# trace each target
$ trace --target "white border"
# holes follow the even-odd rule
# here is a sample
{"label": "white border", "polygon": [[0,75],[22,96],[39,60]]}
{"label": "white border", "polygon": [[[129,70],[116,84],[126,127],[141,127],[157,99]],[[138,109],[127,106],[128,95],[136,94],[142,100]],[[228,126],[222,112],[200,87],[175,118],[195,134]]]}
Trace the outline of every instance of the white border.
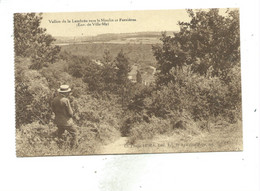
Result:
{"label": "white border", "polygon": [[[189,191],[193,190],[240,191],[260,191],[259,182],[260,178],[259,159],[259,100],[260,96],[259,92],[259,52],[260,6],[258,0],[220,0],[216,1],[200,0],[190,0],[174,1],[170,0],[150,1],[139,0],[79,1],[74,0],[58,1],[49,0],[41,1],[25,0],[21,1],[17,0],[0,0],[0,34],[1,91],[1,102],[0,153],[0,190],[24,190],[28,191],[43,190],[74,190],[87,190],[91,191],[100,190],[124,191],[129,190],[158,190],[162,191],[166,190]],[[142,155],[59,157],[16,158],[15,153],[14,116],[15,112],[14,97],[14,81],[12,23],[12,12],[60,12],[95,11],[142,10],[199,8],[217,8],[236,7],[240,8],[241,17],[242,85],[243,100],[244,152],[202,153],[172,154]]]}

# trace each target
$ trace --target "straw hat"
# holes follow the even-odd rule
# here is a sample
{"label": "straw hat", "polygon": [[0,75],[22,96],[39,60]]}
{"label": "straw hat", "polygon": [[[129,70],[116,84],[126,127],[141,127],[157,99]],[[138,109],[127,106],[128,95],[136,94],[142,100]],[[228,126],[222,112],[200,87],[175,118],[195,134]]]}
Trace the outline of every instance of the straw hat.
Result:
{"label": "straw hat", "polygon": [[71,92],[71,88],[69,88],[69,85],[61,85],[59,89],[58,88],[58,92],[62,93]]}

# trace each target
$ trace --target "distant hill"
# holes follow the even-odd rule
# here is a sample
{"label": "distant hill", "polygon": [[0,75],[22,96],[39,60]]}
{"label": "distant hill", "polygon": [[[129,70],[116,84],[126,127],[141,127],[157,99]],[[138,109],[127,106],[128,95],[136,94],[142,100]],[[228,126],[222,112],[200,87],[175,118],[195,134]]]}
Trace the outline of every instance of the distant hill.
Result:
{"label": "distant hill", "polygon": [[[71,37],[55,36],[56,39],[55,44],[57,44],[61,45],[66,44],[89,43],[116,43],[121,44],[136,43],[153,44],[160,43],[160,39],[162,32],[137,32],[135,33],[107,33],[94,36],[85,36]],[[174,31],[166,31],[167,35],[173,35]]]}

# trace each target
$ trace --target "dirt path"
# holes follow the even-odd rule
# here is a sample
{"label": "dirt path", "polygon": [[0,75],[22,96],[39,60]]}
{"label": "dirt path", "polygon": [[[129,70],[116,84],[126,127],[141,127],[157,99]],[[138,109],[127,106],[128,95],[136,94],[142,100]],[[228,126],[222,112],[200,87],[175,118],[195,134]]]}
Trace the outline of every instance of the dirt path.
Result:
{"label": "dirt path", "polygon": [[99,154],[116,154],[125,153],[129,153],[129,149],[126,145],[127,139],[127,137],[121,137],[114,142],[107,145],[101,147],[99,152],[101,153]]}

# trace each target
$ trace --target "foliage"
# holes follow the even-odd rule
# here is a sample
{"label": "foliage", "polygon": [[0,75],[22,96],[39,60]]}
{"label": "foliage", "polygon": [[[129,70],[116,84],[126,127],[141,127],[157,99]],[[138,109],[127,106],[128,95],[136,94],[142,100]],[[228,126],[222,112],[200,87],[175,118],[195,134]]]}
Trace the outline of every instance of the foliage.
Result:
{"label": "foliage", "polygon": [[15,54],[16,56],[31,57],[32,59],[32,64],[30,67],[33,69],[39,69],[45,66],[49,63],[53,63],[57,60],[59,51],[60,51],[60,47],[52,45],[52,42],[56,40],[50,35],[46,33],[46,29],[40,27],[40,23],[42,19],[41,14],[31,13],[14,13],[14,34]]}
{"label": "foliage", "polygon": [[156,76],[157,90],[153,92],[147,109],[159,117],[167,117],[170,112],[182,112],[184,109],[190,112],[194,120],[207,120],[220,116],[230,122],[234,122],[241,117],[241,90],[240,67],[239,14],[237,10],[226,12],[226,16],[220,15],[218,9],[210,9],[209,11],[197,10],[186,10],[191,18],[190,22],[179,22],[180,32],[174,33],[174,36],[167,36],[163,32],[161,40],[163,42],[162,46],[157,45],[153,47],[154,55],[157,61],[157,72]]}
{"label": "foliage", "polygon": [[102,61],[102,62],[95,60],[90,60],[90,58],[86,57],[81,57],[77,56],[69,55],[65,58],[66,62],[69,62],[68,73],[74,77],[79,78],[77,79],[82,79],[88,87],[88,90],[92,92],[96,92],[102,94],[105,90],[105,92],[116,93],[117,91],[116,67],[108,50],[104,52],[104,57]]}
{"label": "foliage", "polygon": [[156,65],[157,71],[158,71],[156,75],[157,75],[156,82],[158,86],[162,85],[166,85],[167,83],[173,81],[174,83],[175,79],[174,76],[170,74],[170,69],[174,68],[178,69],[182,67],[183,58],[178,56],[178,54],[184,55],[182,56],[185,57],[184,52],[177,46],[179,45],[175,43],[174,38],[170,36],[166,36],[166,34],[162,32],[162,36],[161,40],[163,43],[162,47],[158,45],[157,46],[153,46],[154,55],[157,61],[157,67]]}
{"label": "foliage", "polygon": [[[91,95],[86,95],[88,89],[85,83],[80,78],[76,78],[68,74],[68,66],[65,62],[61,60],[54,65],[51,65],[38,71],[29,69],[31,63],[30,59],[26,59],[17,57],[15,62],[16,66],[16,117],[17,135],[17,156],[31,156],[54,155],[69,155],[90,154],[97,150],[99,144],[105,144],[113,140],[119,136],[120,117],[122,110],[120,104],[117,104],[117,98],[112,96],[104,97],[95,97]],[[64,83],[69,84],[73,91],[70,98],[72,107],[74,111],[74,122],[78,124],[79,140],[80,146],[76,149],[70,149],[69,145],[70,139],[70,134],[65,133],[63,139],[58,139],[55,133],[56,128],[51,121],[51,116],[50,103],[56,92],[59,85]]]}
{"label": "foliage", "polygon": [[121,50],[118,54],[116,58],[115,59],[115,64],[118,70],[117,71],[117,83],[122,86],[126,87],[126,86],[128,82],[128,74],[131,70],[131,67],[129,62],[126,56],[123,52],[123,50]]}
{"label": "foliage", "polygon": [[105,49],[104,52],[103,59],[103,63],[106,65],[110,65],[111,64],[113,59],[111,54],[109,50],[110,49]]}
{"label": "foliage", "polygon": [[[152,66],[151,62],[143,63],[142,57],[139,61],[134,47],[129,45],[128,53],[115,51],[125,45],[111,45],[112,49],[106,49],[109,45],[92,45],[97,54],[89,53],[87,45],[77,45],[77,50],[73,54],[69,52],[74,51],[75,45],[69,45],[73,48],[61,52],[58,60],[54,59],[58,51],[52,48],[53,37],[44,37],[46,31],[38,27],[42,16],[34,14],[17,14],[15,20],[19,21],[22,17],[26,17],[25,21],[31,30],[30,32],[19,24],[15,23],[16,33],[15,41],[16,51],[15,70],[17,152],[18,156],[46,155],[87,154],[97,152],[96,145],[106,144],[119,136],[119,132],[124,136],[129,136],[129,143],[133,144],[139,140],[147,140],[162,135],[167,136],[176,133],[184,134],[189,136],[196,135],[210,127],[217,128],[213,124],[217,121],[222,121],[223,128],[241,120],[241,94],[239,30],[239,20],[237,11],[228,11],[226,16],[219,15],[217,8],[206,11],[200,11],[187,10],[192,21],[179,23],[180,31],[172,37],[163,33],[161,38],[162,44],[153,47],[154,55],[157,62],[156,71],[156,84],[144,85],[142,81],[147,79],[147,65]],[[52,114],[50,102],[57,93],[57,88],[63,84],[68,84],[72,89],[72,93],[69,98],[74,112],[73,120],[77,124],[80,137],[80,147],[74,151],[68,148],[70,137],[68,133],[64,135],[64,140],[57,139],[55,133],[56,128],[51,121]],[[132,83],[128,78],[132,63],[138,64],[136,78],[138,83]],[[147,46],[143,47],[140,44],[140,49],[148,53]],[[41,67],[50,62],[55,62],[45,67]],[[24,32],[17,32],[20,26]],[[54,57],[47,55],[48,50]],[[139,55],[148,55],[140,51]],[[33,54],[34,49],[37,54]]]}
{"label": "foliage", "polygon": [[92,62],[87,65],[86,66],[85,72],[84,74],[83,81],[88,84],[89,90],[95,92],[102,92],[104,89],[104,85],[105,87],[103,76],[101,75],[102,73],[102,66],[100,66]]}
{"label": "foliage", "polygon": [[148,99],[150,99],[153,91],[154,91],[154,87],[150,86],[147,86],[137,83],[132,86],[131,87],[131,95],[130,93],[131,98],[127,106],[127,109],[136,113],[141,113],[148,109],[147,107],[149,106]]}
{"label": "foliage", "polygon": [[116,83],[117,77],[116,79],[116,74],[117,72],[115,62],[113,62],[113,60],[112,55],[111,55],[109,50],[106,49],[104,52],[103,59],[103,65],[101,73],[101,75],[103,78],[105,84],[104,86],[104,90],[109,92],[114,93],[116,92],[118,88]]}
{"label": "foliage", "polygon": [[[220,15],[218,9],[212,9],[207,12],[201,11],[195,12],[191,10],[187,10],[191,19],[190,23],[180,23],[181,31],[176,37],[178,42],[186,42],[183,46],[187,46],[187,41],[191,41],[191,44],[198,46],[193,52],[189,52],[189,55],[191,55],[191,62],[193,62],[199,58],[201,62],[200,66],[194,64],[193,70],[197,72],[205,74],[208,68],[212,67],[212,76],[218,76],[225,80],[226,74],[231,68],[237,64],[240,65],[240,42],[239,19],[239,14],[238,10],[230,11],[229,10],[226,12],[227,16],[225,17]],[[208,63],[211,65],[204,65]],[[205,68],[203,70],[201,66]],[[191,49],[190,45],[188,45]]]}
{"label": "foliage", "polygon": [[[182,71],[175,74],[177,84],[172,82],[158,89],[155,89],[146,87],[135,94],[128,106],[128,110],[132,112],[132,116],[128,114],[128,118],[125,119],[124,130],[125,134],[129,134],[134,124],[145,123],[150,123],[151,118],[154,116],[162,120],[194,122],[201,121],[211,121],[221,117],[221,119],[231,123],[235,122],[241,118],[241,98],[239,75],[239,71],[235,70],[231,70],[229,75],[232,75],[234,79],[228,86],[223,81],[216,77],[211,77],[199,76],[196,74],[192,73],[190,67],[184,67]],[[174,73],[173,69],[170,73]]]}
{"label": "foliage", "polygon": [[130,131],[129,135],[130,139],[129,139],[128,143],[133,144],[138,140],[145,140],[150,139],[150,140],[155,136],[157,135],[169,133],[171,130],[170,121],[168,120],[162,120],[158,118],[154,117],[153,116],[150,120],[150,122],[146,122],[136,123],[131,127],[129,131]]}
{"label": "foliage", "polygon": [[121,106],[117,102],[117,98],[111,96],[111,97],[107,99],[103,98],[103,99],[96,98],[90,95],[84,95],[77,99],[76,99],[72,102],[72,106],[74,109],[75,122],[80,126],[88,126],[90,122],[91,123],[105,123],[111,126],[111,128],[119,129],[120,123],[120,119],[122,114],[122,110]]}
{"label": "foliage", "polygon": [[[39,72],[47,79],[48,83],[48,85],[51,91],[54,92],[57,92],[58,87],[63,84],[69,84],[72,90],[72,96],[76,98],[85,93],[88,89],[88,88],[87,84],[83,82],[81,78],[77,78],[72,76],[68,73],[69,69],[69,65],[67,61],[61,60],[60,60],[54,64],[40,70]],[[56,95],[53,92],[53,97]]]}
{"label": "foliage", "polygon": [[239,21],[239,14],[237,10],[233,11],[228,11],[226,17],[219,14],[218,9],[210,9],[210,11],[203,11],[199,10],[197,11],[189,10],[187,11],[191,19],[191,22],[179,22],[180,32],[174,33],[174,37],[168,36],[164,33],[161,39],[163,43],[162,47],[158,46],[153,47],[155,57],[158,65],[157,68],[159,71],[157,75],[157,85],[164,85],[171,81],[175,82],[175,76],[170,75],[170,70],[173,68],[180,71],[182,67],[186,65],[191,65],[193,72],[203,75],[210,74],[212,77],[217,76],[226,81],[226,76],[229,70],[236,65],[239,65],[240,57],[240,44]]}
{"label": "foliage", "polygon": [[[16,72],[15,79],[16,83],[15,86],[16,110],[16,127],[20,127],[20,125],[30,123],[34,121],[39,121],[43,124],[47,124],[49,122],[51,115],[50,103],[51,93],[48,87],[48,83],[46,79],[37,71],[33,70],[25,69],[23,67],[19,67],[19,65],[23,65],[23,61],[20,61],[17,60],[16,65]],[[26,62],[29,60],[25,60],[24,62]]]}
{"label": "foliage", "polygon": [[76,78],[85,83],[89,90],[93,92],[102,92],[104,89],[104,80],[102,74],[102,66],[98,65],[91,60],[87,57],[82,57],[70,55],[67,55],[66,62],[69,62],[68,71],[69,74]]}
{"label": "foliage", "polygon": [[104,58],[104,52],[109,50],[109,55],[110,53],[111,58],[115,58],[122,49],[126,55],[128,58],[130,63],[132,64],[136,63],[136,61],[141,64],[142,68],[151,65],[155,66],[154,65],[156,60],[155,59],[151,50],[152,46],[153,45],[147,44],[129,44],[119,43],[121,44],[113,43],[86,43],[84,44],[72,44],[61,46],[61,53],[65,53],[63,52],[69,53],[76,56],[86,56],[92,59],[101,60],[105,59]]}
{"label": "foliage", "polygon": [[78,78],[82,78],[85,74],[85,70],[87,69],[87,65],[91,64],[91,60],[87,57],[71,56],[70,56],[68,60],[67,58],[67,62],[69,62],[70,63],[68,69],[68,73],[72,75],[74,77]]}
{"label": "foliage", "polygon": [[[231,122],[237,117],[239,117],[239,113],[237,113],[241,107],[241,100],[240,81],[232,81],[231,85],[226,85],[222,80],[217,77],[210,77],[198,76],[192,73],[186,68],[182,72],[177,74],[178,83],[170,83],[166,86],[156,92],[152,97],[152,101],[151,108],[153,112],[157,116],[163,117],[169,113],[169,111],[174,111],[181,112],[185,110],[189,111],[193,117],[194,120],[208,120],[212,117],[220,116],[227,120]],[[237,116],[231,116],[229,115],[234,112],[238,114]],[[235,74],[239,76],[239,73]]]}
{"label": "foliage", "polygon": [[[46,125],[42,125],[34,121],[33,123],[21,126],[21,128],[16,130],[16,152],[17,156],[38,156],[61,155],[74,155],[91,154],[95,152],[95,147],[99,144],[96,133],[91,131],[89,128],[84,127],[78,128],[78,137],[79,147],[75,148],[71,148],[70,145],[71,137],[69,133],[65,133],[62,138],[58,138],[56,134],[57,128],[50,124]],[[102,136],[106,136],[106,132],[102,131]]]}
{"label": "foliage", "polygon": [[118,87],[117,90],[117,94],[119,94],[121,98],[121,103],[123,107],[125,107],[128,101],[129,97],[129,93],[130,81],[128,78],[128,74],[131,70],[131,67],[128,59],[124,53],[123,54],[123,50],[121,50],[115,59],[116,72],[116,83]]}

